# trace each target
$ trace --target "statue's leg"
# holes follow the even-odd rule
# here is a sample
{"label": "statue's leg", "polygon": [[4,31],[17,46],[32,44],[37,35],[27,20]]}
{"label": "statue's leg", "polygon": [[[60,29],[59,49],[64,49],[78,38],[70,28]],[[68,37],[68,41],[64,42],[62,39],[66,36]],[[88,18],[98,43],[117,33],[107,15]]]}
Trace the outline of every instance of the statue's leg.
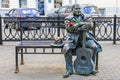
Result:
{"label": "statue's leg", "polygon": [[65,56],[66,68],[67,71],[66,71],[65,75],[62,76],[65,78],[69,77],[69,75],[73,74],[73,70],[72,59],[72,50],[70,50],[63,56]]}
{"label": "statue's leg", "polygon": [[86,43],[86,47],[92,49],[93,50],[93,54],[92,58],[95,63],[95,56],[97,53],[97,47],[96,43],[92,40],[87,40]]}
{"label": "statue's leg", "polygon": [[[96,43],[92,40],[87,40],[86,43],[86,47],[92,49],[93,53],[92,59],[94,62],[95,63],[97,62],[95,60],[97,52],[97,47]],[[95,65],[95,67],[92,74],[96,74],[96,70],[95,72],[96,67]]]}

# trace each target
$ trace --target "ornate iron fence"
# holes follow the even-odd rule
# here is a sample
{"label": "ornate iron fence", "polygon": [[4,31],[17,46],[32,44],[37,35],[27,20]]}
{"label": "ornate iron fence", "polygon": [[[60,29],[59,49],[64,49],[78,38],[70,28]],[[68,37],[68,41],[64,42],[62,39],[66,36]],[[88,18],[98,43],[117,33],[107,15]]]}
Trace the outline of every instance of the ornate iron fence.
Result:
{"label": "ornate iron fence", "polygon": [[[12,18],[4,17],[0,17],[0,34],[1,32],[0,37],[0,43],[1,45],[3,41],[20,41],[22,39],[38,39],[36,40],[43,39],[53,39],[57,36],[63,37],[65,40],[67,32],[66,31],[64,25],[64,18],[60,17],[54,17],[50,18],[46,17],[34,18],[21,18],[13,17],[15,18],[11,17]],[[120,39],[120,17],[113,16],[115,17],[94,17],[92,18],[94,23],[94,28],[93,32],[97,40],[102,41],[113,41],[114,45],[115,44],[117,40],[118,42]]]}

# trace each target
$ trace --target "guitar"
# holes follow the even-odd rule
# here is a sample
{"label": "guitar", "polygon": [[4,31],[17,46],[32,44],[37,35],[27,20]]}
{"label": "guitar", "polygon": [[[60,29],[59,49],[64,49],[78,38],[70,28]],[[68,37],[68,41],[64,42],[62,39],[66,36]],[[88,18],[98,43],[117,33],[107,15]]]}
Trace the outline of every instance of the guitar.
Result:
{"label": "guitar", "polygon": [[83,35],[82,48],[77,48],[76,51],[76,56],[77,56],[74,62],[74,68],[76,73],[83,75],[87,75],[91,73],[93,71],[94,67],[94,62],[92,61],[92,57],[93,53],[91,49],[87,49],[85,46],[86,36],[86,31],[83,31]]}

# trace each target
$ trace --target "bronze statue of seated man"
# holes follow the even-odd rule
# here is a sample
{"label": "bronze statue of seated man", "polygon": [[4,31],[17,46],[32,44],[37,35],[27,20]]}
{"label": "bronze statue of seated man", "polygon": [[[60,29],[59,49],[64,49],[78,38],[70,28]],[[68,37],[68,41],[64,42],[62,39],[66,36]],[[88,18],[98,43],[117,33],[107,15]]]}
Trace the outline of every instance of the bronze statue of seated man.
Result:
{"label": "bronze statue of seated man", "polygon": [[[82,43],[81,43],[83,39],[83,31],[86,31],[85,36],[86,36],[86,40],[85,45],[87,48],[91,49],[92,53],[93,53],[92,56],[93,56],[98,53],[102,51],[102,49],[100,45],[98,43],[94,37],[90,32],[89,29],[90,31],[93,27],[93,23],[91,18],[86,19],[83,13],[82,15],[79,4],[74,4],[72,7],[72,13],[68,16],[66,17],[64,23],[65,21],[65,26],[68,36],[67,34],[67,39],[62,52],[64,53],[66,65],[66,71],[65,75],[62,76],[65,78],[66,78],[70,76],[72,73],[73,75],[73,69],[72,56],[73,54],[77,54],[76,53],[77,48],[81,46],[82,48]],[[95,74],[96,72],[94,68],[91,73],[91,74]],[[84,59],[83,56],[82,58]]]}

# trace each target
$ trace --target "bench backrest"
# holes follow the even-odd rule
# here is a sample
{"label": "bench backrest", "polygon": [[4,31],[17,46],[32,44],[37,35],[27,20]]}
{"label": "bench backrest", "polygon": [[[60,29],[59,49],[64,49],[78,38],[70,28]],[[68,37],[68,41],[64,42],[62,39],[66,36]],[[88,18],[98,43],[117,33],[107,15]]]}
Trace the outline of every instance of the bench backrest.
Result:
{"label": "bench backrest", "polygon": [[45,18],[47,17],[43,18],[39,19],[41,18],[34,18],[20,19],[20,26],[21,30],[20,30],[22,35],[21,36],[21,40],[49,40],[53,39],[57,37],[60,37],[64,39],[66,38],[66,33],[67,33],[64,26],[64,18],[54,18],[56,17],[52,18]]}

